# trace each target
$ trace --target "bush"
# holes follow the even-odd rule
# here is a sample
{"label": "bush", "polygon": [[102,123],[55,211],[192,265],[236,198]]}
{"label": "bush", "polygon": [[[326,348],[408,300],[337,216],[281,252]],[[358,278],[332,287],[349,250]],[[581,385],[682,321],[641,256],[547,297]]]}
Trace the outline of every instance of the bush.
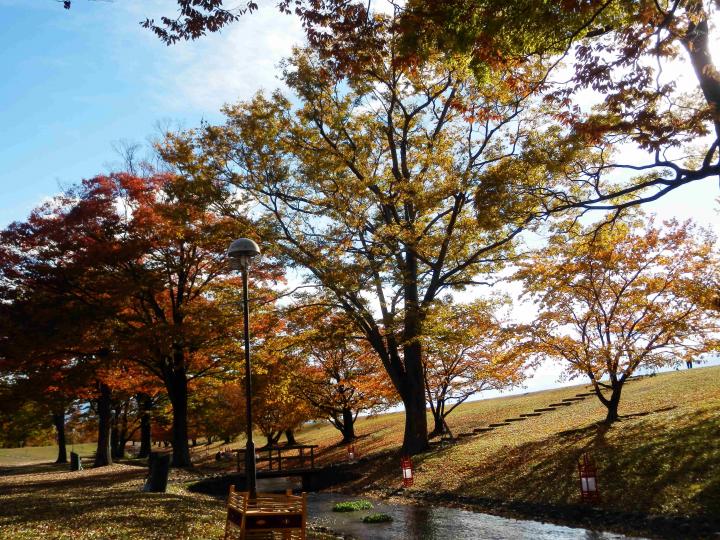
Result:
{"label": "bush", "polygon": [[362,520],[365,523],[382,523],[391,522],[394,520],[389,514],[375,513],[364,517]]}
{"label": "bush", "polygon": [[349,501],[337,503],[332,508],[333,512],[349,512],[368,509],[372,509],[373,505],[369,501],[365,500],[358,500],[356,501]]}

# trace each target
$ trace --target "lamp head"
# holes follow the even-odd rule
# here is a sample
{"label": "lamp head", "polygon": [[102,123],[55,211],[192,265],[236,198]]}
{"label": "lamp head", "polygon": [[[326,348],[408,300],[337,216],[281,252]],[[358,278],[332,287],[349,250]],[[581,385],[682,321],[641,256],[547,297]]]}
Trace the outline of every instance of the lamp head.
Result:
{"label": "lamp head", "polygon": [[258,246],[253,240],[246,238],[241,238],[233,241],[230,245],[227,252],[227,258],[231,269],[236,270],[247,269],[253,257],[260,255],[260,251]]}

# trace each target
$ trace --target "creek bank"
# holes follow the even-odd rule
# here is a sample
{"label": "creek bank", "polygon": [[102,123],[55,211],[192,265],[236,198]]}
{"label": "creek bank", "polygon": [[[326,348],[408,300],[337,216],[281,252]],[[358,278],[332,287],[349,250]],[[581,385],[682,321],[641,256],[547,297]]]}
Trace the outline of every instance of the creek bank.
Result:
{"label": "creek bank", "polygon": [[583,505],[558,505],[521,501],[512,501],[460,495],[450,492],[432,492],[400,489],[394,490],[369,490],[353,493],[353,495],[373,497],[402,504],[440,505],[508,518],[534,521],[587,529],[607,531],[625,535],[674,540],[681,538],[689,540],[716,539],[720,538],[720,518],[713,516],[696,517],[651,515],[639,512],[613,510]]}

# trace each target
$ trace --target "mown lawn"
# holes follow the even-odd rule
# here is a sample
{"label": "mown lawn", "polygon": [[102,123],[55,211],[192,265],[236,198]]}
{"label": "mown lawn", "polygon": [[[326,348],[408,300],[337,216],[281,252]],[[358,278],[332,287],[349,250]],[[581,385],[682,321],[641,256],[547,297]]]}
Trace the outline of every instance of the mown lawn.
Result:
{"label": "mown lawn", "polygon": [[[6,465],[17,465],[30,464],[42,462],[54,461],[57,457],[58,450],[57,446],[44,446],[42,447],[30,447],[7,449],[0,448],[0,467]],[[67,445],[68,459],[71,450],[77,452],[82,458],[89,458],[94,455],[96,447],[95,443],[82,443],[84,444]]]}

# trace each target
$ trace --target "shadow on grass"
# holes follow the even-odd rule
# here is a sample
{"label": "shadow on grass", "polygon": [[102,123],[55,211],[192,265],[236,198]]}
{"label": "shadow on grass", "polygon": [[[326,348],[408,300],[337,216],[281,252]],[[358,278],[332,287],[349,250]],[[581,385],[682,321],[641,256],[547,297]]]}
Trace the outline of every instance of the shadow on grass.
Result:
{"label": "shadow on grass", "polygon": [[75,538],[74,530],[81,537],[90,530],[97,535],[92,538],[199,538],[196,530],[206,528],[214,533],[223,516],[224,507],[216,502],[180,491],[173,493],[144,493],[140,491],[143,474],[141,470],[123,469],[90,476],[81,476],[51,480],[45,474],[37,478],[29,477],[24,483],[10,485],[13,491],[0,493],[0,530],[10,531],[8,538],[31,538],[33,532],[50,531],[58,535],[49,537]]}
{"label": "shadow on grass", "polygon": [[57,464],[53,462],[47,462],[45,463],[37,463],[18,465],[7,465],[0,468],[0,477],[40,473],[57,472],[65,472],[70,470],[69,464]]}
{"label": "shadow on grass", "polygon": [[544,440],[511,447],[507,451],[479,464],[459,491],[509,499],[564,504],[579,502],[577,460],[583,452],[590,452],[596,462],[603,507],[657,514],[687,514],[717,518],[720,514],[720,476],[710,472],[720,470],[720,417],[711,410],[701,410],[692,418],[658,416],[616,423],[610,426],[595,424],[580,429],[563,432]]}

